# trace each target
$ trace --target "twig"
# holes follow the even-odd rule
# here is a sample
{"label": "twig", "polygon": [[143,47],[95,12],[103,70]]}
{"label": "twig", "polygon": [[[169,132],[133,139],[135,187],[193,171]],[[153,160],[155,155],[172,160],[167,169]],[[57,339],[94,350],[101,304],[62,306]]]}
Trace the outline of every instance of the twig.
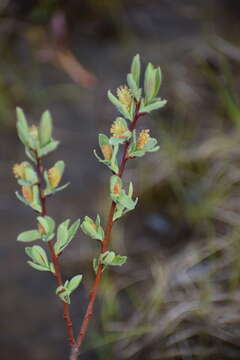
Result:
{"label": "twig", "polygon": [[[46,197],[43,192],[42,189],[43,185],[42,184],[43,168],[41,162],[41,158],[39,158],[35,151],[36,157],[36,162],[37,160],[36,168],[38,175],[39,180],[38,181],[38,186],[40,195],[41,207],[41,216],[46,216],[47,212],[46,207]],[[66,327],[68,338],[69,343],[71,347],[75,345],[75,339],[74,339],[72,323],[68,303],[62,301],[63,305],[63,316],[66,326]],[[63,284],[61,269],[60,264],[58,260],[58,256],[56,255],[52,241],[48,241],[48,246],[52,262],[54,266],[55,272],[56,281],[58,286],[62,286]]]}
{"label": "twig", "polygon": [[[89,321],[93,313],[93,308],[100,284],[102,275],[103,266],[101,263],[98,267],[94,283],[90,292],[89,302],[82,322],[75,346],[72,347],[72,351],[71,353],[70,360],[77,360],[78,355],[80,347],[82,343],[88,328]],[[113,219],[116,206],[116,202],[112,202],[109,213],[108,218],[105,234],[102,244],[101,249],[101,253],[108,252],[111,233],[114,220]],[[116,175],[121,178],[124,172],[127,161],[129,159],[127,154],[129,145],[131,141],[127,140],[124,147],[122,158],[119,171]],[[133,131],[135,128],[138,120],[142,114],[139,111],[141,103],[140,104],[140,100],[137,104],[134,119],[130,125],[128,130]]]}

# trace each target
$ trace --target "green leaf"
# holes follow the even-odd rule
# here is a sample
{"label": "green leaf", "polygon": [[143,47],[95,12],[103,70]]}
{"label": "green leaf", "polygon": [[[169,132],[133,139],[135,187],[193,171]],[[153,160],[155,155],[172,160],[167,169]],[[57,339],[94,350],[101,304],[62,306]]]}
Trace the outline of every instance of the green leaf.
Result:
{"label": "green leaf", "polygon": [[153,98],[155,90],[155,72],[152,64],[150,62],[147,66],[145,73],[144,84],[144,88],[146,103],[150,103],[148,102]]}
{"label": "green leaf", "polygon": [[29,265],[33,267],[38,270],[45,271],[51,271],[48,261],[46,253],[44,249],[37,245],[35,245],[31,247],[26,247],[25,250],[26,254],[32,259],[32,261],[28,261]]}
{"label": "green leaf", "polygon": [[108,94],[108,98],[112,103],[114,105],[118,108],[116,109],[121,109],[122,107],[122,103],[117,99],[118,98],[114,96],[110,90],[108,90],[107,96]]}
{"label": "green leaf", "polygon": [[28,187],[32,186],[32,183],[29,182],[23,179],[17,179],[18,184],[22,186],[30,186]]}
{"label": "green leaf", "polygon": [[28,206],[29,206],[38,212],[41,212],[41,207],[40,205],[35,203],[31,203],[31,204],[26,201],[24,197],[20,194],[18,193],[20,192],[16,191],[15,194],[18,199],[23,203]]}
{"label": "green leaf", "polygon": [[68,239],[68,233],[67,224],[65,220],[63,223],[62,223],[58,226],[57,235],[57,240],[54,246],[55,251],[57,254],[59,253],[62,246],[65,245]]}
{"label": "green leaf", "polygon": [[49,268],[35,263],[31,261],[27,261],[28,264],[33,268],[40,271],[49,271]]}
{"label": "green leaf", "polygon": [[29,131],[27,121],[25,115],[23,111],[20,107],[17,107],[16,111],[17,115],[17,129],[18,135],[21,141],[24,145],[28,147],[29,145]]}
{"label": "green leaf", "polygon": [[59,187],[47,189],[44,191],[45,196],[46,195],[53,195],[57,192],[61,191],[68,187],[70,184],[69,182]]}
{"label": "green leaf", "polygon": [[25,248],[25,252],[31,259],[32,257],[32,247],[28,246]]}
{"label": "green leaf", "polygon": [[125,256],[116,255],[113,251],[107,251],[102,254],[100,254],[98,262],[100,264],[102,264],[106,266],[121,266],[127,261],[127,257]]}
{"label": "green leaf", "polygon": [[40,157],[44,156],[53,151],[58,147],[59,143],[59,141],[53,140],[50,141],[50,142],[39,150],[39,152],[38,152]]}
{"label": "green leaf", "polygon": [[136,150],[136,151],[129,152],[129,156],[132,157],[141,157],[145,155],[145,151],[140,150]]}
{"label": "green leaf", "polygon": [[[129,208],[125,208],[122,204],[118,203],[117,204],[114,214],[113,220],[115,221],[126,214],[127,213],[132,210],[133,210],[132,206]],[[138,199],[137,197],[134,201],[134,208],[135,208],[138,201]]]}
{"label": "green leaf", "polygon": [[49,143],[51,139],[52,135],[52,120],[51,115],[49,111],[45,111],[42,116],[40,122],[39,131],[39,135],[40,143],[41,147],[43,147]]}
{"label": "green leaf", "polygon": [[[131,106],[130,112],[131,116],[131,120],[133,121],[135,117],[136,109],[136,102],[134,101],[132,101]],[[141,97],[142,89],[139,89],[137,94],[136,95],[136,99],[139,99],[140,101]]]}
{"label": "green leaf", "polygon": [[64,161],[60,160],[61,161],[57,161],[54,165],[54,168],[55,166],[58,170],[60,174],[60,176],[62,176],[65,168],[65,164]]}
{"label": "green leaf", "polygon": [[115,257],[115,253],[112,251],[107,251],[102,254],[100,254],[99,259],[99,263],[105,265],[111,265],[111,264]]}
{"label": "green leaf", "polygon": [[146,151],[151,151],[157,144],[157,139],[153,138],[151,138],[147,141],[149,142],[144,146],[143,150]]}
{"label": "green leaf", "polygon": [[135,99],[139,100],[139,97],[140,93],[137,85],[134,79],[132,74],[128,74],[127,77],[127,81],[128,85],[131,90],[133,95],[135,98]]}
{"label": "green leaf", "polygon": [[67,288],[70,293],[70,294],[78,287],[82,280],[83,276],[84,275],[77,275],[73,277],[69,282],[67,286]]}
{"label": "green leaf", "polygon": [[59,187],[55,188],[53,193],[55,193],[63,190],[69,186],[70,184],[70,182],[67,183]]}
{"label": "green leaf", "polygon": [[150,152],[155,152],[159,150],[160,148],[160,146],[157,146],[152,149],[147,151]]}
{"label": "green leaf", "polygon": [[141,67],[140,58],[139,54],[138,54],[133,57],[133,58],[131,66],[131,73],[135,82],[137,86],[139,86],[140,78]]}
{"label": "green leaf", "polygon": [[32,187],[33,195],[33,201],[30,205],[33,209],[39,212],[41,212],[42,208],[41,204],[40,197],[39,189],[37,185],[35,185]]}
{"label": "green leaf", "polygon": [[110,161],[102,159],[100,157],[97,153],[95,149],[94,148],[93,152],[95,156],[100,163],[102,163],[108,167],[109,169],[115,173],[117,173],[119,170],[118,166],[116,162],[112,164]]}
{"label": "green leaf", "polygon": [[93,268],[95,273],[97,273],[98,267],[99,266],[98,259],[94,258],[93,261]]}
{"label": "green leaf", "polygon": [[78,229],[79,229],[80,223],[80,219],[77,219],[71,226],[68,231],[68,243],[74,238],[76,234]]}
{"label": "green leaf", "polygon": [[32,247],[31,255],[33,262],[43,266],[49,267],[49,265],[46,252],[45,251],[41,246],[35,245],[33,246]]}
{"label": "green leaf", "polygon": [[134,157],[141,157],[145,155],[147,151],[148,152],[154,152],[158,150],[159,148],[159,146],[157,144],[157,139],[150,137],[147,143],[148,144],[145,144],[143,148],[139,149],[138,150],[137,145],[136,143],[132,143],[129,148],[129,157],[133,158]]}
{"label": "green leaf", "polygon": [[22,232],[22,233],[18,235],[17,241],[24,242],[29,242],[40,239],[41,237],[41,235],[38,230],[27,230],[29,231]]}
{"label": "green leaf", "polygon": [[67,246],[72,240],[74,236],[75,236],[80,224],[80,219],[78,219],[71,225],[69,229],[68,228],[70,221],[69,219],[59,225],[57,235],[57,240],[54,246],[55,251],[57,255],[61,253]]}
{"label": "green leaf", "polygon": [[[125,138],[121,138],[111,137],[110,140],[110,144],[112,145],[116,145],[123,144],[126,140],[128,138],[123,137]],[[118,151],[118,148],[117,149]]]}
{"label": "green leaf", "polygon": [[43,241],[49,241],[54,237],[55,221],[51,217],[47,216],[41,217],[43,216],[38,216],[40,217],[37,217],[38,222],[40,223],[44,230],[45,234],[42,234],[41,237]]}
{"label": "green leaf", "polygon": [[127,259],[127,256],[124,256],[116,255],[114,259],[113,260],[110,265],[113,266],[121,266],[126,263]]}
{"label": "green leaf", "polygon": [[[66,188],[69,184],[70,183],[65,184],[61,186],[57,187],[58,185],[61,181],[65,167],[65,165],[64,161],[60,160],[61,161],[57,161],[52,168],[48,171],[44,171],[44,177],[46,184],[46,189],[44,190],[44,194],[47,195],[51,195]],[[51,171],[53,176],[52,181],[50,181],[49,176],[49,174]]]}
{"label": "green leaf", "polygon": [[128,192],[128,196],[125,192],[125,190],[121,190],[120,196],[116,199],[116,206],[113,219],[114,221],[118,219],[129,211],[133,210],[134,209],[136,205],[138,200],[137,197],[134,201],[132,198],[133,192],[133,186],[132,182],[130,182]]}
{"label": "green leaf", "polygon": [[15,194],[18,199],[23,203],[28,206],[30,205],[28,203],[22,195],[21,196],[17,190],[15,193]]}
{"label": "green leaf", "polygon": [[55,272],[54,264],[51,262],[49,265],[49,271],[53,273],[55,276],[56,270]]}
{"label": "green leaf", "polygon": [[34,184],[38,182],[38,177],[36,173],[30,165],[25,168],[25,176],[27,183],[28,181],[30,185]]}
{"label": "green leaf", "polygon": [[100,147],[104,145],[108,145],[109,144],[109,140],[107,136],[104,134],[100,133],[99,136],[99,145]]}
{"label": "green leaf", "polygon": [[118,143],[117,145],[116,143],[113,147],[113,151],[112,156],[110,163],[111,169],[113,169],[118,171],[117,156],[119,149]]}
{"label": "green leaf", "polygon": [[133,183],[131,182],[129,183],[129,187],[128,194],[129,198],[132,198],[133,192]]}
{"label": "green leaf", "polygon": [[160,67],[159,66],[156,70],[155,68],[155,89],[153,97],[156,97],[159,91],[161,85],[162,79],[162,75]]}
{"label": "green leaf", "polygon": [[[39,223],[40,223],[44,230],[44,231],[46,234],[49,233],[50,228],[49,227],[50,224],[51,229],[54,222],[54,220],[47,216],[38,216],[37,219]],[[51,219],[50,222],[47,220]],[[54,229],[54,226],[53,227]]]}
{"label": "green leaf", "polygon": [[29,159],[34,162],[35,165],[36,163],[36,154],[32,151],[26,146],[25,147],[25,152]]}
{"label": "green leaf", "polygon": [[154,110],[157,110],[165,106],[167,102],[166,100],[158,100],[148,105],[144,106],[142,106],[140,110],[142,114],[143,113],[148,113]]}
{"label": "green leaf", "polygon": [[123,206],[129,210],[133,210],[135,207],[135,201],[134,201],[126,194],[124,190],[123,189],[117,201]]}
{"label": "green leaf", "polygon": [[91,217],[85,216],[84,220],[81,225],[81,228],[84,233],[94,239],[102,241],[104,237],[104,232],[103,228],[100,225],[100,219],[98,215],[95,222],[90,218]]}
{"label": "green leaf", "polygon": [[115,221],[121,217],[123,216],[124,212],[124,206],[120,205],[122,204],[117,203],[114,214],[113,221]]}
{"label": "green leaf", "polygon": [[[67,247],[74,237],[80,225],[80,218],[73,223],[69,229],[67,229],[67,237],[64,233],[62,238],[60,234],[58,238],[57,237],[57,242],[55,243],[54,248],[56,253],[59,254]],[[67,225],[68,227],[68,224]]]}

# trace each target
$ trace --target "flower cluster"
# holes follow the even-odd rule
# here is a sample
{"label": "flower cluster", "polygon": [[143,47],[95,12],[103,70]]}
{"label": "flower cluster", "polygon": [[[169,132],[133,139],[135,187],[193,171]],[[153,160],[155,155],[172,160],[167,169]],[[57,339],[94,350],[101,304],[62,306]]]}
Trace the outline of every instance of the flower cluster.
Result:
{"label": "flower cluster", "polygon": [[130,110],[132,101],[133,101],[133,97],[132,96],[131,91],[125,84],[124,86],[120,86],[117,90],[117,96],[119,100],[122,104],[122,105],[126,107],[127,110]]}

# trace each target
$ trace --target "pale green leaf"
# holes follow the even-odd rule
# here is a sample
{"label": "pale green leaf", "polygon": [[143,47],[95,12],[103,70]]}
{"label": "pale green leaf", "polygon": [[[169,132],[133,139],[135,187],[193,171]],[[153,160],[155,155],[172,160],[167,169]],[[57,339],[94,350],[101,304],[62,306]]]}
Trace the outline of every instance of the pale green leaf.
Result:
{"label": "pale green leaf", "polygon": [[51,139],[52,135],[52,120],[51,115],[49,111],[45,111],[42,116],[40,122],[39,131],[39,135],[40,143],[41,147],[43,147],[49,143]]}
{"label": "pale green leaf", "polygon": [[79,285],[82,280],[83,276],[84,275],[77,275],[73,277],[69,282],[67,286],[67,288],[70,293],[71,294]]}
{"label": "pale green leaf", "polygon": [[38,230],[27,230],[29,231],[22,232],[22,233],[18,235],[17,241],[24,242],[29,242],[40,239],[41,237],[41,235]]}

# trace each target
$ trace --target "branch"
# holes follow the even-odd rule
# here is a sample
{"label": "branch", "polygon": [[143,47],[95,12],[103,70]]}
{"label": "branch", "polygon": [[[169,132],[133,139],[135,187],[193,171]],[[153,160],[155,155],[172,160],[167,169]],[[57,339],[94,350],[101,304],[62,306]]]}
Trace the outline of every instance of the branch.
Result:
{"label": "branch", "polygon": [[[80,347],[82,343],[88,328],[89,321],[93,313],[93,308],[100,284],[102,275],[103,266],[101,263],[98,267],[94,283],[90,292],[89,302],[82,322],[75,346],[72,347],[72,351],[71,355],[70,360],[77,360],[78,355]],[[105,234],[102,244],[101,253],[108,251],[113,223],[113,219],[116,206],[116,202],[112,202],[109,213],[108,218]],[[127,155],[128,150],[130,143],[129,139],[125,143],[119,172],[117,175],[121,178],[124,172],[127,161],[129,159]],[[140,106],[140,100],[137,104],[134,120],[132,122],[129,127],[129,131],[133,131],[135,128],[138,120],[142,114],[139,112]]]}
{"label": "branch", "polygon": [[[41,207],[41,216],[45,216],[47,214],[46,207],[46,197],[43,192],[43,186],[42,182],[43,172],[43,168],[41,162],[41,158],[39,158],[35,151],[36,157],[36,162],[37,160],[36,168],[38,175],[39,180],[38,185],[40,195]],[[76,345],[75,344],[75,339],[74,339],[72,323],[68,303],[62,301],[63,305],[63,316],[66,326],[67,333],[68,339],[70,346]],[[54,266],[57,286],[59,286],[63,285],[62,275],[61,270],[60,264],[58,260],[58,256],[55,253],[52,241],[48,241],[48,246],[52,262]]]}

